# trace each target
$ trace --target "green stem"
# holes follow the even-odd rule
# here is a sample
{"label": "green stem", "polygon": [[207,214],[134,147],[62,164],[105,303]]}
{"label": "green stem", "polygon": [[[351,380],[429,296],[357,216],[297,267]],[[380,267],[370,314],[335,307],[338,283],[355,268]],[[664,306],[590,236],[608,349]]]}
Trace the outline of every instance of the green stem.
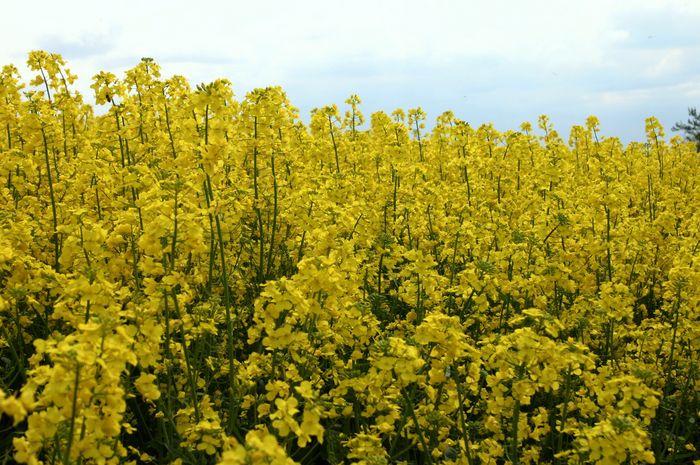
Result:
{"label": "green stem", "polygon": [[41,129],[42,134],[46,166],[52,212],[53,227],[52,240],[54,243],[54,268],[57,273],[59,270],[60,244],[57,229],[57,217],[56,204],[50,165],[48,144],[45,130],[43,125]]}
{"label": "green stem", "polygon": [[123,139],[121,135],[121,126],[119,113],[118,108],[113,102],[113,105],[117,129],[118,140],[120,149],[121,161],[121,165],[123,169],[126,165],[124,143]]}
{"label": "green stem", "polygon": [[[229,414],[226,432],[235,434],[238,439],[242,441],[236,425],[236,417],[235,392],[236,382],[234,370],[234,363],[233,320],[231,314],[231,308],[232,302],[229,284],[225,250],[220,215],[217,211],[214,215],[210,214],[210,223],[213,216],[215,224],[219,247],[219,251],[221,263],[222,283],[224,292],[223,301],[225,311],[226,339],[227,356],[229,383]],[[205,195],[208,207],[213,199],[213,192],[210,176],[206,174]],[[209,126],[208,109],[208,104],[205,111],[205,144],[208,144],[208,133]],[[211,240],[210,261],[210,284],[211,282],[211,267],[213,266],[214,242],[213,236]]]}
{"label": "green stem", "polygon": [[258,226],[259,256],[258,261],[259,261],[257,281],[260,285],[264,280],[264,235],[262,215],[259,205],[259,195],[258,178],[259,174],[258,169],[258,150],[257,141],[258,135],[257,124],[257,115],[254,119],[254,135],[255,143],[253,151],[253,174],[254,196],[254,210],[256,215]]}
{"label": "green stem", "polygon": [[50,105],[52,105],[52,100],[48,82],[45,75],[44,70],[42,66],[39,66],[39,70],[43,80],[47,94],[47,98]]}
{"label": "green stem", "polygon": [[562,410],[560,416],[560,425],[559,430],[557,436],[557,448],[554,453],[562,452],[563,447],[564,431],[568,414],[568,407],[570,388],[570,384],[571,368],[568,368],[565,374],[564,379],[564,396],[562,404]]}
{"label": "green stem", "polygon": [[424,162],[423,152],[423,148],[420,131],[419,121],[418,117],[416,117],[414,122],[416,130],[416,134],[419,147],[419,158],[420,162]]}
{"label": "green stem", "polygon": [[68,465],[70,462],[70,452],[72,445],[74,433],[75,425],[76,414],[77,404],[77,397],[80,375],[80,363],[76,361],[76,367],[73,396],[72,397],[72,402],[71,417],[69,427],[68,437],[66,449],[64,452],[63,461],[63,465]]}
{"label": "green stem", "polygon": [[402,388],[401,391],[405,401],[407,410],[409,411],[415,426],[417,435],[422,448],[429,465],[433,464],[431,452],[428,448],[423,433],[422,429],[420,425],[411,401],[406,390]]}
{"label": "green stem", "polygon": [[455,375],[454,379],[458,397],[458,411],[461,428],[462,437],[464,442],[465,454],[469,465],[473,465],[473,460],[471,456],[470,445],[467,428],[463,407],[464,403],[464,397],[459,379],[459,373],[455,364],[453,367],[453,371]]}
{"label": "green stem", "polygon": [[167,101],[168,100],[164,87],[163,90],[164,104],[165,116],[166,126],[169,137],[171,150],[173,159],[177,158],[177,155],[172,131],[170,122],[169,111]]}
{"label": "green stem", "polygon": [[277,227],[278,205],[278,186],[275,168],[275,159],[274,154],[271,157],[271,166],[273,181],[273,215],[270,233],[270,243],[267,264],[267,269],[266,276],[271,276],[271,270],[274,259],[274,250],[275,234]]}
{"label": "green stem", "polygon": [[666,379],[664,390],[664,398],[670,393],[671,380],[673,369],[676,345],[678,324],[680,312],[681,296],[682,287],[677,288],[676,298],[673,309],[674,311],[674,320],[672,325],[673,329],[671,345],[667,368]]}
{"label": "green stem", "polygon": [[519,465],[518,440],[518,427],[520,411],[520,401],[516,398],[513,408],[513,414],[511,430],[510,457],[511,461],[513,465]]}
{"label": "green stem", "polygon": [[338,149],[335,138],[334,133],[333,127],[332,120],[330,116],[328,116],[329,128],[332,143],[334,151],[336,167],[336,172],[340,174],[340,171]]}
{"label": "green stem", "polygon": [[[188,347],[184,329],[182,331],[182,347],[187,371],[186,374],[190,388],[195,418],[197,424],[200,420],[200,414],[197,395],[196,384],[192,367],[190,360]],[[177,299],[177,293],[174,288],[171,290],[176,317],[180,315],[179,306]],[[165,307],[167,309],[168,296],[164,293]]]}

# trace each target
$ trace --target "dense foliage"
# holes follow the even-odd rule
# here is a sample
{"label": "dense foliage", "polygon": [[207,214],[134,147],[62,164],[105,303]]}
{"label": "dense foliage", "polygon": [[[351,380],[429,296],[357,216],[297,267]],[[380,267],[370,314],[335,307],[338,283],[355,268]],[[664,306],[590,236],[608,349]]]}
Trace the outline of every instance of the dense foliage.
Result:
{"label": "dense foliage", "polygon": [[356,95],[347,100],[343,113],[334,105],[315,110],[306,126],[279,87],[255,89],[237,101],[225,79],[192,88],[183,77],[161,78],[158,65],[146,58],[120,78],[106,71],[92,78],[100,116],[71,87],[75,79],[59,55],[32,51],[27,63],[37,76],[25,87],[13,66],[4,67],[0,76],[0,425],[0,463],[330,463],[386,464],[689,463],[698,458],[700,319],[700,158],[694,145],[677,137],[667,141],[656,118],[646,120],[647,142],[624,145],[616,138],[600,138],[594,116],[563,140],[543,115],[535,131],[527,122],[516,131],[497,132],[490,124],[475,129],[446,111],[428,133],[421,109],[374,113],[366,123]]}

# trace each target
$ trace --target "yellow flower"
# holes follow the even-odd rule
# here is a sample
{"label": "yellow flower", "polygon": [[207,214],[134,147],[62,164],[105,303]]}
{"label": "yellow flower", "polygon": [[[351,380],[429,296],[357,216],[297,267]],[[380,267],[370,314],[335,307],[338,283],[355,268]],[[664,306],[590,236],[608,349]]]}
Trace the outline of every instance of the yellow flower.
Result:
{"label": "yellow flower", "polygon": [[300,385],[295,387],[296,392],[300,394],[304,399],[312,399],[314,396],[314,392],[310,381],[303,381]]}
{"label": "yellow flower", "polygon": [[22,421],[27,415],[27,410],[22,402],[14,397],[9,397],[0,389],[0,413],[11,416],[13,419],[13,424],[16,425]]}
{"label": "yellow flower", "polygon": [[275,401],[276,411],[271,414],[272,424],[283,438],[289,435],[291,431],[298,431],[299,425],[293,418],[295,414],[299,412],[298,407],[298,400],[294,397],[290,397],[286,399],[278,398]]}
{"label": "yellow flower", "polygon": [[142,372],[138,378],[133,382],[136,388],[146,401],[154,401],[160,398],[161,394],[154,382],[156,380],[156,376],[148,373]]}
{"label": "yellow flower", "polygon": [[303,419],[299,429],[297,442],[300,447],[305,447],[311,439],[311,436],[316,436],[319,443],[323,443],[324,428],[320,423],[320,414],[314,409],[304,408]]}

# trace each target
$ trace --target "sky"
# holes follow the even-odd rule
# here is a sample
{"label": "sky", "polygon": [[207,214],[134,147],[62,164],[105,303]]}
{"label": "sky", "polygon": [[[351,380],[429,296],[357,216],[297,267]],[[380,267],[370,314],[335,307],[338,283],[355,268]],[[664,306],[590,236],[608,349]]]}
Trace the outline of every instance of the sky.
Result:
{"label": "sky", "polygon": [[92,0],[32,1],[3,0],[0,28],[0,65],[15,64],[28,83],[32,76],[24,66],[29,51],[39,49],[61,54],[79,80],[75,87],[92,102],[91,77],[102,69],[119,75],[139,62],[141,57],[152,57],[161,65],[164,76],[184,75],[192,85],[220,78],[229,78],[238,99],[257,86],[281,85],[306,122],[311,108],[337,103],[342,110],[349,95],[359,94],[366,119],[372,112],[421,107],[431,121],[448,109],[475,127],[490,122],[499,130],[515,129],[524,121],[536,122],[538,116],[546,113],[564,138],[573,124],[584,125],[587,115],[599,116],[602,135],[617,136],[625,142],[644,139],[644,118],[656,115],[670,134],[673,123],[687,119],[687,107],[700,107],[700,1],[696,0],[429,0],[306,0],[284,1],[190,0],[105,2]]}

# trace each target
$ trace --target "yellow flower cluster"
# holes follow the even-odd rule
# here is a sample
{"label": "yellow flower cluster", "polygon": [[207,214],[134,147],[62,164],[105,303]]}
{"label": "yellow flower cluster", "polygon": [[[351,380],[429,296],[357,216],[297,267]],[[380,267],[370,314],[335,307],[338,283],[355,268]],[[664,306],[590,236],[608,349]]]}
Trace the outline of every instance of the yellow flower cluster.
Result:
{"label": "yellow flower cluster", "polygon": [[279,87],[257,88],[238,100],[226,79],[193,87],[181,76],[162,78],[159,65],[147,57],[121,77],[105,71],[93,77],[96,106],[89,106],[72,87],[75,78],[59,55],[35,50],[26,62],[34,75],[26,85],[10,64],[0,74],[0,462],[34,464],[203,463],[458,464],[699,463],[700,434],[700,157],[693,144],[666,136],[656,118],[646,120],[647,141],[623,145],[616,137],[601,137],[597,118],[591,117],[564,141],[546,117],[501,133],[490,124],[475,128],[445,111],[429,131],[421,108],[374,113],[365,121],[359,96],[314,110],[307,125]]}

